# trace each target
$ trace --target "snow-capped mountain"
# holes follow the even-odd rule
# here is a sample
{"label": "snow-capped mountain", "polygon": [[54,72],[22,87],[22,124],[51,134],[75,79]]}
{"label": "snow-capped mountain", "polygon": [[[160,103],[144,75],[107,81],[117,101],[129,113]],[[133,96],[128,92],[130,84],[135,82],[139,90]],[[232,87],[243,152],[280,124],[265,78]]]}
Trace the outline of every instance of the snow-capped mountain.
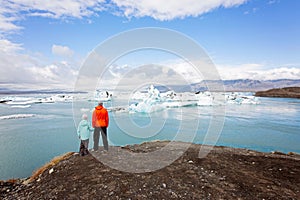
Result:
{"label": "snow-capped mountain", "polygon": [[[206,80],[199,83],[193,84],[190,86],[190,90],[195,91],[204,91],[208,89],[208,84],[212,89],[214,85],[218,85],[219,87],[218,88],[222,87],[223,84],[224,86],[225,91],[257,91],[270,89],[274,88],[293,87],[300,87],[300,79],[288,79],[266,80],[261,80],[241,79],[237,79],[235,80],[226,80],[220,81]],[[188,89],[188,86],[184,87],[182,87],[179,89],[184,90]]]}

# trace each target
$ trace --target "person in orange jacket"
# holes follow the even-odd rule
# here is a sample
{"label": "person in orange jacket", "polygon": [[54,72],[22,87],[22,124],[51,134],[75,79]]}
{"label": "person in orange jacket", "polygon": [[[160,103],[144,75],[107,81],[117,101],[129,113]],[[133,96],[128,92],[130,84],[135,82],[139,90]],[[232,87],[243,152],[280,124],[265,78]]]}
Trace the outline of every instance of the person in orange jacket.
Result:
{"label": "person in orange jacket", "polygon": [[93,134],[94,140],[94,148],[93,146],[94,151],[97,151],[99,146],[99,142],[100,132],[101,132],[102,139],[104,148],[107,152],[108,150],[107,129],[107,128],[109,124],[109,118],[107,110],[103,107],[103,103],[101,102],[99,102],[98,106],[96,106],[92,116],[92,125],[94,129],[94,136]]}

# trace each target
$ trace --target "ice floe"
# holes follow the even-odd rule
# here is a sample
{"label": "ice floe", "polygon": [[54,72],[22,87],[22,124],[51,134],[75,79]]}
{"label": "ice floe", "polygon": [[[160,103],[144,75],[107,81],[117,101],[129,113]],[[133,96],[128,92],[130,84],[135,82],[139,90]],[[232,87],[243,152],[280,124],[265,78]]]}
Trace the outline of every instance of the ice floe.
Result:
{"label": "ice floe", "polygon": [[12,108],[28,108],[32,105],[14,105],[12,106],[10,107]]}
{"label": "ice floe", "polygon": [[133,113],[136,112],[145,113],[149,113],[163,110],[167,108],[174,108],[192,106],[213,106],[231,104],[235,104],[239,105],[244,104],[260,104],[257,98],[247,93],[246,95],[242,93],[234,93],[236,92],[227,93],[207,92],[209,91],[193,93],[189,92],[179,93],[175,93],[174,91],[170,91],[162,93],[160,93],[158,89],[151,85],[146,92],[142,92],[138,91],[131,96],[132,100],[139,100],[139,102],[132,103],[129,107],[129,112]]}
{"label": "ice floe", "polygon": [[112,99],[112,95],[113,95],[112,93],[108,91],[104,91],[96,90],[94,93],[93,97],[89,99],[92,101],[99,101],[104,102],[111,101]]}
{"label": "ice floe", "polygon": [[34,114],[14,114],[10,115],[0,116],[0,120],[6,120],[13,119],[28,118],[33,117],[36,115]]}
{"label": "ice floe", "polygon": [[35,96],[37,97],[29,97],[11,96],[3,97],[0,99],[0,103],[11,105],[11,107],[16,108],[26,108],[31,107],[29,106],[33,104],[46,103],[65,102],[70,102],[73,100],[73,96],[70,95],[60,94],[50,96],[46,97]]}

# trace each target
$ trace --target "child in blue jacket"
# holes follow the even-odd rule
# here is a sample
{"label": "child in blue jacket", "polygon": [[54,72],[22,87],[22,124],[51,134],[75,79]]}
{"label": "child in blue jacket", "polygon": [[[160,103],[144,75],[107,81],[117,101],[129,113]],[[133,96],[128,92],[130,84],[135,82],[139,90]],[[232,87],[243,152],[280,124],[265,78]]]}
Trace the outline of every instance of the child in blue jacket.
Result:
{"label": "child in blue jacket", "polygon": [[82,119],[79,124],[77,129],[77,133],[80,140],[81,140],[79,154],[82,156],[86,155],[90,152],[88,152],[88,147],[90,135],[90,132],[94,130],[91,126],[89,122],[88,123],[88,118],[86,114],[83,114],[82,117]]}

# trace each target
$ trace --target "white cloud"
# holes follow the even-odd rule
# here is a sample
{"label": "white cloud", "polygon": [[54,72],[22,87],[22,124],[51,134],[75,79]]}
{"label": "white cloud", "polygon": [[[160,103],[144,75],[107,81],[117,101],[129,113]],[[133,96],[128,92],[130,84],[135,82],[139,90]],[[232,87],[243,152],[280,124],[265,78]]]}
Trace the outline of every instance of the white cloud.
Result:
{"label": "white cloud", "polygon": [[271,69],[266,69],[265,70],[266,66],[262,64],[242,64],[244,65],[234,66],[217,66],[220,75],[222,79],[226,80],[237,79],[245,79],[262,80],[266,80],[285,79],[300,79],[300,67],[279,67]]}
{"label": "white cloud", "polygon": [[17,44],[5,39],[0,39],[0,49],[1,47],[0,52],[3,53],[13,53],[18,51],[23,50],[22,46],[21,44]]}
{"label": "white cloud", "polygon": [[103,10],[105,5],[105,0],[50,0],[13,0],[11,1],[1,0],[0,17],[0,31],[5,33],[18,30],[22,28],[14,23],[21,20],[29,16],[36,16],[59,19],[60,18],[69,18],[67,17],[80,18],[87,17],[97,13],[99,11]]}
{"label": "white cloud", "polygon": [[280,68],[276,68],[268,70],[262,72],[260,71],[256,71],[256,76],[258,80],[266,80],[283,79],[300,79],[300,68],[290,68],[282,67]]}
{"label": "white cloud", "polygon": [[95,87],[87,81],[90,80],[99,78],[99,85],[106,87],[116,87],[118,84],[118,87],[135,87],[140,86],[146,83],[152,83],[164,85],[186,85],[199,82],[203,80],[204,75],[208,75],[209,70],[202,68],[201,70],[196,68],[189,63],[184,61],[175,59],[161,62],[153,64],[144,64],[131,66],[126,64],[122,65],[111,65],[105,72],[101,77],[96,77],[92,74],[81,83],[89,83],[91,87]]}
{"label": "white cloud", "polygon": [[55,43],[52,47],[52,52],[55,56],[56,55],[64,57],[70,57],[72,56],[74,52],[68,47],[67,46],[55,45]]}
{"label": "white cloud", "polygon": [[149,16],[155,19],[160,20],[171,20],[175,18],[184,18],[190,16],[199,16],[203,14],[211,11],[217,8],[222,7],[227,8],[231,7],[238,6],[246,2],[248,0],[210,0],[206,1],[192,0],[183,0],[179,1],[173,0],[163,0],[165,1],[157,0],[138,0],[140,1],[132,0],[112,0],[117,6],[123,14],[125,16],[129,18],[132,17],[142,17]]}
{"label": "white cloud", "polygon": [[274,0],[269,0],[268,3],[269,5],[272,4],[278,3],[280,1]]}
{"label": "white cloud", "polygon": [[24,53],[21,45],[13,43],[7,40],[0,40],[0,61],[0,83],[14,85],[14,87],[25,87],[29,85],[33,86],[36,88],[73,88],[74,81],[77,76],[77,71],[73,69],[69,63],[64,61],[48,65],[42,64],[44,62],[40,58]]}
{"label": "white cloud", "polygon": [[9,1],[1,0],[0,17],[0,31],[5,33],[18,30],[23,28],[15,24],[18,21],[26,19],[26,17],[35,16],[58,19],[67,18],[79,18],[88,17],[92,15],[97,15],[98,12],[105,10],[109,11],[116,15],[124,16],[128,18],[133,17],[143,17],[148,16],[158,20],[171,20],[175,18],[184,18],[190,16],[199,16],[220,7],[228,8],[231,7],[238,6],[246,2],[248,0],[211,0],[207,1],[191,0],[178,1],[174,0],[167,0],[163,1],[159,0],[112,0],[108,1],[104,0],[28,0],[11,0]]}
{"label": "white cloud", "polygon": [[[197,69],[188,63],[180,60],[170,60],[159,64],[143,65],[133,67],[129,65],[119,65],[110,66],[102,78],[94,77],[95,79],[99,78],[100,82],[99,85],[106,87],[115,87],[118,83],[120,87],[135,86],[142,85],[146,83],[153,83],[169,85],[184,85],[192,83],[197,83],[203,80],[211,80],[219,77],[224,80],[244,79],[263,80],[288,79],[300,79],[300,68],[294,67],[279,67],[271,69],[267,69],[265,64],[250,63],[233,66],[217,66],[216,70],[209,70],[208,68],[213,66],[203,63]],[[94,87],[93,81],[91,83],[87,81],[93,79],[91,74],[84,82],[88,83]],[[220,73],[212,75],[209,73],[215,73]]]}

